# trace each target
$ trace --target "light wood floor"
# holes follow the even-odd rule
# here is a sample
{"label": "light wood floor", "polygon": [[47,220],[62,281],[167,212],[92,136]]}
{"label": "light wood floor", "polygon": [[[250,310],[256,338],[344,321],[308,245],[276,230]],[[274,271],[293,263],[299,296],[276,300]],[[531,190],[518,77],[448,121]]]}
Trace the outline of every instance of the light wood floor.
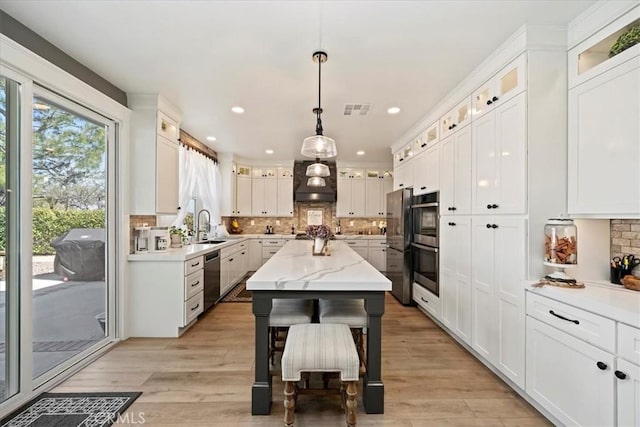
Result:
{"label": "light wood floor", "polygon": [[[179,339],[129,339],[56,388],[54,392],[103,391],[142,391],[143,395],[127,410],[128,416],[144,416],[146,426],[283,426],[282,383],[279,378],[274,378],[274,396],[271,416],[250,416],[250,406],[253,371],[254,327],[250,303],[222,303],[215,307]],[[416,308],[402,306],[392,296],[387,295],[386,312],[383,318],[383,380],[385,384],[385,414],[369,415],[365,414],[359,398],[357,426],[537,426],[550,425],[541,415]],[[343,426],[344,420],[337,394],[325,396],[301,395],[296,416],[296,426]]]}

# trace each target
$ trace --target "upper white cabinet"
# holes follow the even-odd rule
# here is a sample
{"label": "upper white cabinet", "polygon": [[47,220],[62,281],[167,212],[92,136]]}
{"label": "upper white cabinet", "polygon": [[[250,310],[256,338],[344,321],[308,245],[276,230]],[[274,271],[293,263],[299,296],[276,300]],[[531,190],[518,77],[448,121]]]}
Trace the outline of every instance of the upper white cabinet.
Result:
{"label": "upper white cabinet", "polygon": [[526,212],[527,188],[526,93],[522,93],[516,97],[502,104],[488,114],[474,120],[472,127],[472,175],[473,185],[472,194],[472,213],[522,214]]}
{"label": "upper white cabinet", "polygon": [[467,127],[460,130],[456,133],[441,141],[440,146],[441,157],[440,164],[440,211],[442,215],[459,214],[471,214],[472,157],[472,127]]}
{"label": "upper white cabinet", "polygon": [[393,174],[390,170],[378,169],[367,169],[366,174],[365,186],[366,192],[366,202],[365,215],[368,217],[386,217],[386,194],[392,191],[393,180]]}
{"label": "upper white cabinet", "polygon": [[470,98],[467,98],[441,118],[440,123],[440,137],[443,139],[449,135],[471,123],[471,107],[472,103]]}
{"label": "upper white cabinet", "polygon": [[527,80],[526,71],[526,54],[522,54],[515,60],[504,68],[473,93],[472,98],[472,113],[474,117],[479,117],[497,107],[526,89]]}
{"label": "upper white cabinet", "polygon": [[412,165],[413,177],[412,181],[413,187],[413,194],[417,195],[429,193],[439,190],[439,180],[440,148],[438,144],[415,156],[411,163]]}
{"label": "upper white cabinet", "polygon": [[293,217],[293,169],[289,167],[279,167],[277,170],[277,216],[282,217]]}
{"label": "upper white cabinet", "polygon": [[393,190],[396,190],[404,188],[408,188],[413,186],[413,162],[407,162],[394,167]]}
{"label": "upper white cabinet", "polygon": [[414,153],[414,148],[415,142],[413,141],[406,145],[400,150],[394,154],[393,160],[394,164],[394,168],[400,164],[405,163],[413,157]]}
{"label": "upper white cabinet", "polygon": [[251,167],[240,165],[236,165],[235,181],[236,185],[234,190],[235,198],[235,209],[233,213],[234,215],[249,216],[252,214],[252,190]]}
{"label": "upper white cabinet", "polygon": [[640,8],[639,6],[569,52],[569,61],[575,85],[569,90],[568,121],[568,211],[574,216],[586,216],[640,218],[640,115],[640,44],[632,47],[609,59],[609,49],[621,32],[626,30],[630,23],[640,24]]}
{"label": "upper white cabinet", "polygon": [[337,180],[337,198],[336,211],[337,217],[364,217],[366,209],[365,202],[366,195],[365,169],[339,168]]}
{"label": "upper white cabinet", "polygon": [[131,197],[131,214],[145,215],[166,214],[176,214],[179,209],[179,157],[178,153],[179,123],[182,114],[165,99],[158,95],[134,95],[129,95],[129,105],[132,110],[131,121],[131,165]]}

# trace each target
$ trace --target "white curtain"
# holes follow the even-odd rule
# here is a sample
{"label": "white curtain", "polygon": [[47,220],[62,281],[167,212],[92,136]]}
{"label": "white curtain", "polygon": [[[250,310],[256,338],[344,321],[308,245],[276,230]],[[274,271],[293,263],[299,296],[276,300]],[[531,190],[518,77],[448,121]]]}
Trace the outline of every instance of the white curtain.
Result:
{"label": "white curtain", "polygon": [[198,209],[207,209],[211,215],[211,224],[219,224],[221,220],[221,177],[218,165],[214,161],[195,151],[180,145],[180,179],[179,196],[181,209],[173,225],[178,226],[182,224],[187,213],[186,209],[191,199],[196,198],[198,201]]}

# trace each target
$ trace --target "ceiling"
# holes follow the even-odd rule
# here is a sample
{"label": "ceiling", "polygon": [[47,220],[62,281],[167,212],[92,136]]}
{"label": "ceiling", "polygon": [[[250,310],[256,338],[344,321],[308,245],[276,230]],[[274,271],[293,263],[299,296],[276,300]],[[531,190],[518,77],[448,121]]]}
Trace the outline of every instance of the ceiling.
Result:
{"label": "ceiling", "polygon": [[[524,24],[565,24],[595,2],[578,0],[416,1],[207,1],[2,0],[1,9],[128,93],[161,93],[183,111],[182,127],[204,143],[209,135],[218,139],[207,143],[219,152],[233,152],[248,159],[303,159],[299,152],[303,138],[314,134],[315,118],[311,109],[317,105],[318,71],[311,54],[320,47],[328,53],[328,62],[322,66],[322,101],[324,133],[337,141],[338,161],[391,162],[390,146],[416,123],[501,43]],[[346,103],[372,104],[369,115],[342,115]],[[241,115],[231,113],[232,106],[242,106],[246,111]],[[396,115],[387,114],[388,107],[398,106],[402,111]],[[365,156],[356,156],[357,150],[365,150]],[[275,150],[273,155],[264,154],[266,149]]]}

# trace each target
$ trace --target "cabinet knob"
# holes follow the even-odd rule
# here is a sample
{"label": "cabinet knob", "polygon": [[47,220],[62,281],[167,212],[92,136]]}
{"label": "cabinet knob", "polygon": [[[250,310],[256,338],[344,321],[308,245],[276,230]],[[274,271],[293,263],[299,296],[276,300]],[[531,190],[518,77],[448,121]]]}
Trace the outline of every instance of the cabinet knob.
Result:
{"label": "cabinet knob", "polygon": [[449,131],[450,130],[454,127],[450,125],[451,126],[448,126]]}
{"label": "cabinet knob", "polygon": [[453,209],[450,207],[448,207],[447,210],[450,211]]}
{"label": "cabinet knob", "polygon": [[491,208],[495,209],[499,207],[500,206],[496,204],[492,204],[491,207]]}
{"label": "cabinet knob", "polygon": [[451,129],[455,128],[457,126],[455,123],[451,125]]}
{"label": "cabinet knob", "polygon": [[181,210],[181,207],[179,206],[178,205],[177,210]]}
{"label": "cabinet knob", "polygon": [[491,224],[486,224],[486,228],[489,229],[491,228]]}
{"label": "cabinet knob", "polygon": [[493,224],[492,223],[491,228],[495,229],[498,228],[498,225],[496,224]]}
{"label": "cabinet knob", "polygon": [[424,148],[426,145],[426,143],[423,143],[419,146],[422,148]]}
{"label": "cabinet knob", "polygon": [[627,378],[627,376],[624,372],[617,370],[615,371],[615,375],[618,379],[623,380]]}
{"label": "cabinet knob", "polygon": [[493,96],[495,97],[492,97],[492,101],[495,102],[499,99],[497,96]]}
{"label": "cabinet knob", "polygon": [[608,367],[609,366],[605,363],[601,361],[598,361],[596,364],[599,369],[602,370],[606,370]]}
{"label": "cabinet knob", "polygon": [[491,100],[487,100],[486,103],[488,105],[490,105],[494,102]]}
{"label": "cabinet knob", "polygon": [[425,190],[426,188],[426,186],[424,186],[420,187],[421,190]]}
{"label": "cabinet knob", "polygon": [[401,158],[399,160],[400,162],[404,160],[405,159]]}
{"label": "cabinet knob", "polygon": [[458,209],[455,207],[451,207],[452,212],[453,211],[456,211]]}
{"label": "cabinet knob", "polygon": [[487,209],[492,209],[492,205],[490,204],[488,204],[487,207]]}
{"label": "cabinet knob", "polygon": [[399,187],[403,187],[403,184],[399,184]]}
{"label": "cabinet knob", "polygon": [[456,226],[456,223],[454,222],[449,222],[448,225],[451,226]]}

